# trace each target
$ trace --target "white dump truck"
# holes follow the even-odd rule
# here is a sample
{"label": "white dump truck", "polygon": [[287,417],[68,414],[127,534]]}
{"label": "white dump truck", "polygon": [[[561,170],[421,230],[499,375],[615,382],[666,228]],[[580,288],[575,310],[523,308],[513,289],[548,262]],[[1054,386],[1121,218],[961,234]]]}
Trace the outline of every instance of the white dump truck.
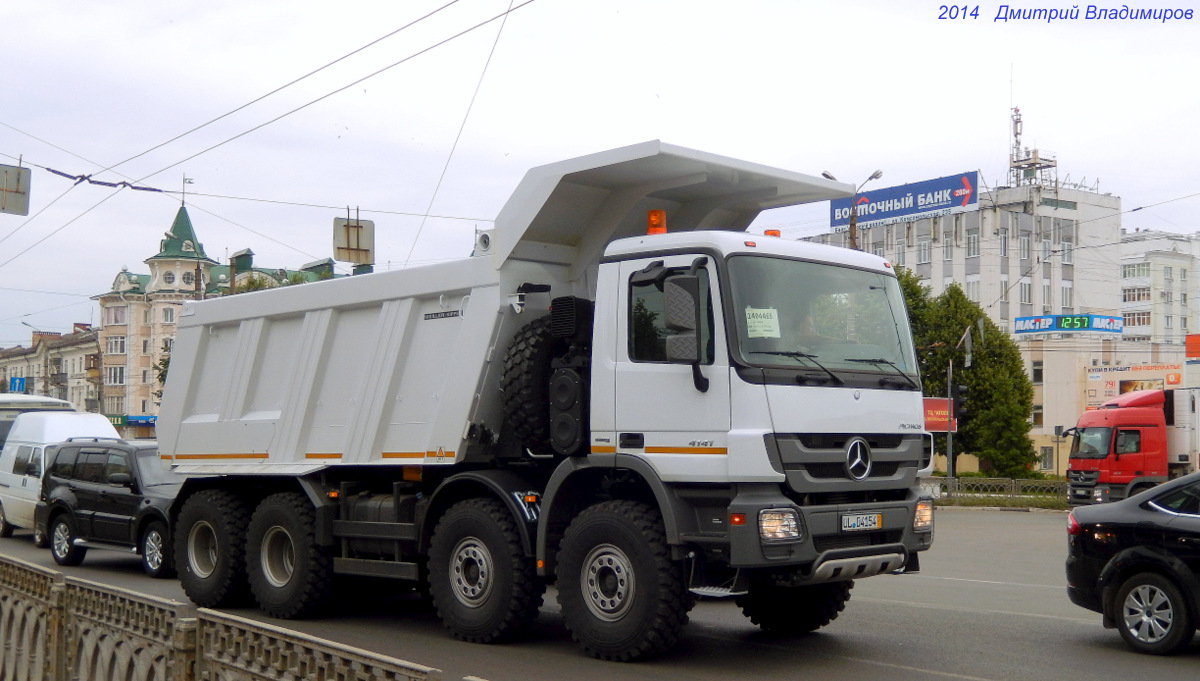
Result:
{"label": "white dump truck", "polygon": [[761,210],[851,195],[852,186],[653,141],[531,169],[469,258],[184,304],[157,426],[162,457],[181,472],[211,475],[189,480],[174,509],[175,557],[184,591],[199,606],[221,607],[254,600],[269,615],[291,619],[320,613],[335,575],[389,577],[428,589],[441,621],[457,638],[481,643],[512,639],[530,628],[549,584],[555,587],[566,625],[585,652],[602,659],[636,660],[673,646],[696,596],[732,596],[752,622],[775,633],[807,632],[825,625],[842,612],[855,579],[918,568],[918,555],[933,543],[933,507],[916,480],[931,455],[910,328],[898,281],[886,260],[866,253],[744,232]]}

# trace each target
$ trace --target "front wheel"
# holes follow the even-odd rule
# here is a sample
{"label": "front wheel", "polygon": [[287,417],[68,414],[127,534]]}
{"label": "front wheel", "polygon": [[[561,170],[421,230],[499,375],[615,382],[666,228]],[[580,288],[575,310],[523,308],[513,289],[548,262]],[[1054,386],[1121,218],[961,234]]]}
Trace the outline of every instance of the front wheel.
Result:
{"label": "front wheel", "polygon": [[606,660],[631,661],[657,655],[673,646],[686,619],[690,603],[681,566],[670,560],[663,522],[660,513],[648,505],[631,501],[608,501],[590,507],[574,519],[566,530],[559,551],[556,572],[559,600],[566,625],[579,645],[590,655]]}
{"label": "front wheel", "polygon": [[142,534],[139,546],[143,568],[147,575],[154,578],[168,578],[175,575],[174,567],[167,536],[167,526],[161,521],[153,521],[147,525]]}
{"label": "front wheel", "polygon": [[839,616],[850,596],[850,592],[854,585],[853,581],[844,581],[796,587],[779,586],[766,579],[752,581],[747,593],[737,598],[736,603],[742,610],[744,615],[765,632],[786,636],[808,633],[826,625]]}
{"label": "front wheel", "polygon": [[519,533],[511,513],[500,502],[490,499],[469,499],[451,507],[436,525],[429,550],[429,585],[435,608],[444,625],[457,638],[467,641],[485,643],[509,640],[524,634],[537,616],[544,587],[537,577],[533,560],[525,555]]}
{"label": "front wheel", "polygon": [[1179,588],[1170,580],[1156,573],[1140,573],[1131,577],[1123,583],[1117,592],[1115,601],[1118,630],[1128,645],[1138,652],[1150,654],[1165,655],[1177,652],[1189,643],[1196,629],[1185,599]]}
{"label": "front wheel", "polygon": [[52,520],[50,526],[50,534],[51,538],[50,545],[52,555],[56,563],[63,566],[77,566],[82,562],[87,552],[86,548],[74,544],[75,536],[71,519],[67,514],[61,514]]}
{"label": "front wheel", "polygon": [[234,607],[246,603],[249,594],[245,560],[246,528],[249,522],[249,515],[245,503],[234,494],[221,490],[202,490],[188,498],[182,507],[176,527],[175,553],[181,586],[189,598],[198,606],[210,608]]}
{"label": "front wheel", "polygon": [[329,553],[317,544],[315,536],[315,514],[312,504],[301,494],[288,492],[273,495],[261,502],[253,515],[248,532],[248,574],[251,590],[262,611],[275,617],[292,619],[311,616],[320,610],[329,595],[333,561]]}

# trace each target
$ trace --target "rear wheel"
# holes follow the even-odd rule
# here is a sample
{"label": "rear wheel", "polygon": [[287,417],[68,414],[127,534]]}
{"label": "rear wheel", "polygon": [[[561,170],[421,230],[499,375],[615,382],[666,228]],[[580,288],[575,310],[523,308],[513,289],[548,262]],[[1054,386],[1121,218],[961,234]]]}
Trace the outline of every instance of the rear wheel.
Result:
{"label": "rear wheel", "polygon": [[525,555],[519,533],[511,513],[500,502],[490,499],[470,499],[452,506],[438,523],[432,538],[429,553],[429,586],[436,610],[445,627],[461,640],[484,643],[513,639],[525,633],[537,615],[542,598],[543,588],[532,559]]}
{"label": "rear wheel", "polygon": [[566,625],[573,637],[588,654],[601,659],[631,661],[657,655],[673,646],[686,619],[690,603],[681,566],[670,560],[663,522],[659,512],[646,504],[630,501],[609,501],[595,505],[579,514],[567,528],[560,547],[556,572],[559,600]]}
{"label": "rear wheel", "polygon": [[269,497],[259,504],[251,520],[248,533],[248,574],[251,591],[264,613],[281,618],[300,618],[316,614],[328,598],[332,571],[332,556],[317,544],[315,537],[315,513],[311,503],[303,495],[296,493],[281,493]]}
{"label": "rear wheel", "polygon": [[189,598],[199,607],[218,608],[242,605],[248,601],[249,591],[246,575],[246,528],[249,522],[249,515],[245,503],[232,493],[221,490],[203,490],[191,496],[182,507],[176,529],[175,552],[181,585]]}
{"label": "rear wheel", "polygon": [[154,578],[168,578],[176,575],[167,536],[167,526],[161,521],[152,521],[143,531],[139,546],[143,568],[148,575]]}
{"label": "rear wheel", "polygon": [[1123,583],[1117,592],[1114,603],[1119,632],[1129,646],[1141,653],[1164,655],[1177,652],[1189,643],[1195,633],[1195,625],[1189,612],[1187,603],[1181,591],[1172,581],[1157,573],[1140,573],[1131,577]]}
{"label": "rear wheel", "polygon": [[756,580],[751,582],[748,592],[735,600],[744,615],[765,632],[782,635],[796,635],[815,631],[836,619],[849,599],[854,582],[845,581],[795,587],[777,585],[768,580]]}
{"label": "rear wheel", "polygon": [[74,544],[75,537],[72,519],[65,513],[57,516],[51,520],[50,527],[51,540],[50,545],[52,555],[56,563],[63,566],[77,566],[82,562],[87,552],[86,548]]}
{"label": "rear wheel", "polygon": [[50,544],[50,540],[47,531],[37,527],[34,531],[33,538],[34,544],[36,548],[47,548]]}

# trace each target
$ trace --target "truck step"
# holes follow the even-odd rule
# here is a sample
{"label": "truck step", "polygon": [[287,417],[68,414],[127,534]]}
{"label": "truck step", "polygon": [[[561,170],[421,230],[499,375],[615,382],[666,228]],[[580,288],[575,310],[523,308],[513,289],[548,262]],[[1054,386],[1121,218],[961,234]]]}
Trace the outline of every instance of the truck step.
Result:
{"label": "truck step", "polygon": [[688,590],[692,593],[697,596],[709,598],[726,598],[739,596],[748,593],[744,590],[738,590],[736,591],[729,587],[709,586],[703,586],[699,587],[693,587]]}

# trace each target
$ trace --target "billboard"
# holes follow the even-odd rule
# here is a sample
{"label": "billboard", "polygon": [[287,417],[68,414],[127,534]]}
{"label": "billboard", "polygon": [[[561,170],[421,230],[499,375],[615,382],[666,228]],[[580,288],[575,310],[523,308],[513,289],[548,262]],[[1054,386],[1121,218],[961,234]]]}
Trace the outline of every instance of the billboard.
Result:
{"label": "billboard", "polygon": [[932,432],[945,432],[949,431],[957,432],[957,419],[950,420],[949,415],[949,398],[924,397],[924,412],[925,430]]}
{"label": "billboard", "polygon": [[1159,389],[1166,389],[1183,387],[1183,364],[1150,364],[1088,367],[1086,385],[1086,410],[1098,409],[1105,401],[1136,390]]}
{"label": "billboard", "polygon": [[1123,330],[1123,317],[1085,314],[1076,315],[1046,315],[1026,317],[1018,317],[1013,320],[1013,332],[1017,334],[1030,333],[1099,332],[1120,334]]}
{"label": "billboard", "polygon": [[859,193],[851,198],[832,200],[830,204],[830,225],[835,228],[848,226],[853,205],[857,214],[856,225],[884,224],[970,211],[976,209],[978,198],[978,171],[972,171],[940,178]]}

